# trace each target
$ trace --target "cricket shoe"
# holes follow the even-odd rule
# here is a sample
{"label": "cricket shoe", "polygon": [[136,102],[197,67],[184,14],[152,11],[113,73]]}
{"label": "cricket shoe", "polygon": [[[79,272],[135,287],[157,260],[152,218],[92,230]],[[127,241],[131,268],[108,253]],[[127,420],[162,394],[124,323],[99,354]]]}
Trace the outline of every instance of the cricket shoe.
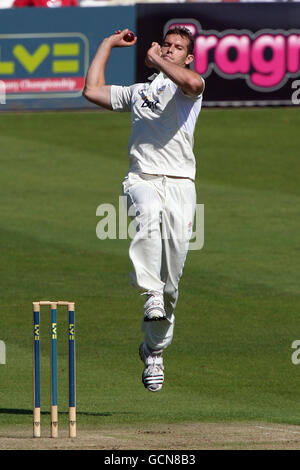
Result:
{"label": "cricket shoe", "polygon": [[145,366],[142,376],[142,381],[144,385],[148,390],[152,392],[156,392],[162,389],[163,384],[164,380],[164,368],[163,363],[162,350],[156,351],[150,350],[144,342],[142,342],[139,348],[139,354],[142,361],[144,362]]}
{"label": "cricket shoe", "polygon": [[148,322],[149,321],[159,321],[167,319],[165,311],[163,299],[163,295],[156,292],[150,292],[146,294],[146,301],[144,305],[144,321]]}

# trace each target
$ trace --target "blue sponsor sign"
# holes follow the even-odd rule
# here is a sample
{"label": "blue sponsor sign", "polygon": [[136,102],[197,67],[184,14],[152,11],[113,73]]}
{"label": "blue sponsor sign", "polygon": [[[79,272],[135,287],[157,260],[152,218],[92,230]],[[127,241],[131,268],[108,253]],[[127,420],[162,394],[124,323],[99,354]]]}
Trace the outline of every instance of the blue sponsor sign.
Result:
{"label": "blue sponsor sign", "polygon": [[[36,109],[75,109],[96,107],[81,96],[85,78],[88,67],[101,41],[118,29],[128,27],[135,31],[135,20],[134,7],[95,7],[91,8],[35,9],[0,10],[0,111]],[[132,84],[135,80],[135,53],[134,48],[126,48],[126,50],[114,49],[107,67],[107,82],[123,85]]]}

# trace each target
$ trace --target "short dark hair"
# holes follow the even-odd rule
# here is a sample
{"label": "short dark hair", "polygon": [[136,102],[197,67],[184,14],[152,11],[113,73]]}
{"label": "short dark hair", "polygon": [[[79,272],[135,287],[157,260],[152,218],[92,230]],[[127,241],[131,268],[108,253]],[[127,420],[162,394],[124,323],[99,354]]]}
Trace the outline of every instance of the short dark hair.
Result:
{"label": "short dark hair", "polygon": [[189,43],[188,44],[188,54],[193,54],[194,52],[194,38],[192,34],[189,29],[183,26],[175,26],[171,28],[165,33],[165,35],[163,39],[164,41],[168,35],[171,34],[177,34],[188,39]]}

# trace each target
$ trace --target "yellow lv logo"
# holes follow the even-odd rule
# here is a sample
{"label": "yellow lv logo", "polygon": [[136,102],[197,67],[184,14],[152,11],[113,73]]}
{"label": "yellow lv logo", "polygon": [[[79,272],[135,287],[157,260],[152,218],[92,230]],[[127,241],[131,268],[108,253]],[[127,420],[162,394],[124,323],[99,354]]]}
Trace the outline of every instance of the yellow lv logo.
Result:
{"label": "yellow lv logo", "polygon": [[49,54],[50,52],[50,47],[45,44],[40,45],[33,54],[30,54],[24,46],[19,44],[13,48],[13,53],[14,55],[29,73],[33,73]]}

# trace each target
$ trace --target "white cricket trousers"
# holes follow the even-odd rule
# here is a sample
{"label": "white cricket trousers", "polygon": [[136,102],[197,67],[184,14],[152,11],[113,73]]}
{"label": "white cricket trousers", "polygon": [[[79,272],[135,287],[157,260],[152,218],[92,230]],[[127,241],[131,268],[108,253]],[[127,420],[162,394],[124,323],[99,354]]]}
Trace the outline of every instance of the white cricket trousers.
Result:
{"label": "white cricket trousers", "polygon": [[123,183],[123,194],[127,196],[128,215],[133,218],[136,226],[135,233],[129,248],[129,256],[135,272],[130,274],[134,284],[145,292],[154,291],[163,294],[164,304],[167,319],[162,321],[142,322],[142,330],[146,344],[153,350],[164,349],[169,346],[173,338],[175,318],[174,313],[178,297],[178,286],[188,251],[189,241],[192,234],[196,203],[196,194],[194,182],[187,178],[172,178],[165,176],[157,176],[129,173]]}

